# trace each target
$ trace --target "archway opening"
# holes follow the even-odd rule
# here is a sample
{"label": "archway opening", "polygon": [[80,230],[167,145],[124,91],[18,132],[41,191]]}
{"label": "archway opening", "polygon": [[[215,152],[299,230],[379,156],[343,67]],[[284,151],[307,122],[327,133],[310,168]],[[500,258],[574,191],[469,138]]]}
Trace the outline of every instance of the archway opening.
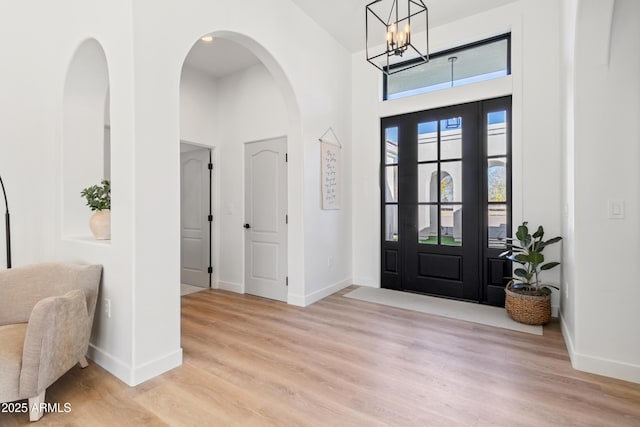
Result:
{"label": "archway opening", "polygon": [[[203,229],[202,236],[210,235],[208,243],[191,239],[185,232],[190,207],[184,205],[184,196],[188,190],[183,169],[181,188],[181,283],[189,270],[208,271],[210,286],[242,293],[247,292],[253,293],[250,281],[255,277],[280,283],[284,290],[275,299],[287,300],[288,238],[286,231],[288,219],[287,197],[274,203],[275,195],[260,198],[264,205],[258,209],[250,210],[257,199],[248,197],[253,192],[247,186],[263,185],[267,181],[264,177],[284,177],[285,186],[275,190],[288,194],[286,183],[289,173],[287,168],[276,170],[280,158],[286,162],[288,141],[298,139],[298,112],[292,90],[282,70],[266,49],[252,39],[236,33],[216,32],[203,36],[192,46],[185,58],[180,79],[180,131],[182,152],[186,146],[199,147],[211,153],[210,226]],[[277,257],[269,255],[272,245],[251,245],[250,233],[258,229],[250,227],[254,221],[274,233],[278,230],[284,230],[277,243],[280,248]],[[276,139],[282,143],[277,156],[263,156],[274,161],[273,166],[266,160],[261,164],[260,150],[254,149],[261,144],[271,147],[264,149],[271,152]],[[276,258],[284,262],[274,268],[271,260]],[[264,217],[255,218],[256,212]],[[272,221],[268,226],[264,220]]]}

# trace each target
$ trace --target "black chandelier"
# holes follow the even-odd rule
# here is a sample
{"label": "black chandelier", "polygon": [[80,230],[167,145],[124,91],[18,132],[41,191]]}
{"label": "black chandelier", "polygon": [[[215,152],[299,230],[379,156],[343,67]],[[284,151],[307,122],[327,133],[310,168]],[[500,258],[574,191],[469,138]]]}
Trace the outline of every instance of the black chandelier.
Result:
{"label": "black chandelier", "polygon": [[383,72],[388,75],[421,65],[429,61],[428,34],[428,9],[422,0],[376,0],[366,5],[366,49],[367,61]]}

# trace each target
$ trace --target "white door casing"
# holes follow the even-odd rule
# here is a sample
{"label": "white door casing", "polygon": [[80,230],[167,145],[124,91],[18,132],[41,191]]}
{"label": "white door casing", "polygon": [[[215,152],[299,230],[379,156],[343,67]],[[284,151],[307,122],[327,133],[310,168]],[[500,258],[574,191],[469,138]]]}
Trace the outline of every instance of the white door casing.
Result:
{"label": "white door casing", "polygon": [[286,137],[245,144],[245,292],[250,294],[282,301],[287,301],[287,192]]}
{"label": "white door casing", "polygon": [[[208,216],[209,212],[210,183],[208,166],[210,159],[210,150],[194,147],[188,151],[181,152],[181,283],[205,288],[209,288],[209,275],[210,237]],[[186,149],[184,143],[181,148]]]}

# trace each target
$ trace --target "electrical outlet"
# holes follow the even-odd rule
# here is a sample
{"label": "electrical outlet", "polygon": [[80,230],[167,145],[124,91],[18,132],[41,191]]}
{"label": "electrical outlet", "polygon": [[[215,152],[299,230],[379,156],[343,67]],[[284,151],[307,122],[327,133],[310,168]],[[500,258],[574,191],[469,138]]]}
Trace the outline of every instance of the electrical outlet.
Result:
{"label": "electrical outlet", "polygon": [[107,318],[111,318],[111,300],[109,299],[105,299],[104,302],[104,310],[107,316]]}
{"label": "electrical outlet", "polygon": [[332,267],[333,261],[332,257],[330,255],[327,259],[327,265],[328,267]]}

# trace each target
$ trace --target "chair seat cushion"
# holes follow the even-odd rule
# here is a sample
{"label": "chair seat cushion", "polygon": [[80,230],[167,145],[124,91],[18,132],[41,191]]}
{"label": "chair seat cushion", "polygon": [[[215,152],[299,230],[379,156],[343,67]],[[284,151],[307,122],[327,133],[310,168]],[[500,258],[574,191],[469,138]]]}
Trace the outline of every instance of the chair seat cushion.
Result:
{"label": "chair seat cushion", "polygon": [[27,327],[27,323],[20,323],[0,326],[0,374],[0,402],[9,402],[19,399],[20,374],[22,365],[22,358],[24,341]]}

